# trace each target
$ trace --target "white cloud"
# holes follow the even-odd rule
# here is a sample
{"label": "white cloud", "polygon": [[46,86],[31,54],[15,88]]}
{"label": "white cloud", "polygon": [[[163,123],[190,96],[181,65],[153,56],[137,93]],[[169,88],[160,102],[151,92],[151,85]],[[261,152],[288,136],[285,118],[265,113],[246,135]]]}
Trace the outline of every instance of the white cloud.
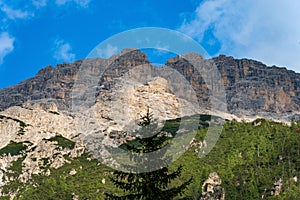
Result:
{"label": "white cloud", "polygon": [[4,12],[9,19],[23,19],[33,16],[33,13],[29,13],[28,11],[23,11],[19,9],[14,9],[6,5],[2,5],[1,7],[1,11]]}
{"label": "white cloud", "polygon": [[32,4],[36,7],[38,8],[45,7],[47,4],[47,0],[32,0]]}
{"label": "white cloud", "polygon": [[88,6],[91,1],[92,0],[57,0],[54,2],[58,5],[65,5],[66,3],[70,3],[72,2],[80,6],[85,8],[88,7]]}
{"label": "white cloud", "polygon": [[4,57],[10,53],[14,50],[14,41],[15,39],[6,32],[2,32],[0,35],[0,64],[4,63],[3,62]]}
{"label": "white cloud", "polygon": [[102,58],[108,58],[112,56],[113,54],[117,54],[118,52],[119,51],[117,46],[112,46],[111,44],[107,44],[107,45],[104,49],[100,48],[97,48],[96,50],[96,54],[98,55],[94,55],[94,56]]}
{"label": "white cloud", "polygon": [[221,48],[218,53],[222,53],[240,58],[245,57],[256,59],[264,62],[269,65],[273,65],[286,66],[300,72],[300,28],[299,24],[300,12],[300,1],[287,0],[285,1],[263,0],[265,1],[257,0],[206,0],[199,5],[195,12],[195,17],[190,21],[185,21],[179,30],[197,39],[201,42],[205,42],[204,37],[206,31],[210,30],[214,36],[221,44]]}
{"label": "white cloud", "polygon": [[72,2],[73,5],[77,5],[80,7],[84,8],[88,8],[89,5],[92,0],[57,0],[53,1],[45,0],[30,0],[30,3],[26,6],[27,10],[20,9],[20,8],[16,9],[13,7],[18,7],[20,4],[20,2],[26,3],[26,1],[25,0],[15,1],[13,4],[12,2],[8,4],[5,2],[4,4],[4,1],[0,0],[0,12],[4,13],[5,17],[1,21],[5,21],[9,19],[11,20],[22,19],[27,19],[34,16],[34,14],[39,10],[37,9],[43,8],[47,6],[51,3],[53,2],[53,4],[57,6],[62,6]]}
{"label": "white cloud", "polygon": [[70,44],[65,42],[64,40],[57,40],[56,39],[55,44],[54,56],[53,56],[56,60],[68,62],[73,61],[75,58],[75,54],[71,52],[72,49]]}
{"label": "white cloud", "polygon": [[57,0],[54,2],[58,5],[63,5],[70,1],[71,0]]}
{"label": "white cloud", "polygon": [[91,1],[92,0],[75,0],[75,4],[76,3],[82,7],[88,7],[88,6]]}

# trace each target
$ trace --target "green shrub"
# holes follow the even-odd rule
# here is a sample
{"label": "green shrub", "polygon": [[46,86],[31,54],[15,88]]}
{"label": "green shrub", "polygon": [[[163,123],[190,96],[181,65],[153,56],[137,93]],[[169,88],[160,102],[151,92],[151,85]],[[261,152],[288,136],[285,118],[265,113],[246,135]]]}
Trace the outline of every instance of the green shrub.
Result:
{"label": "green shrub", "polygon": [[21,142],[17,143],[13,141],[9,141],[11,142],[5,147],[1,149],[0,150],[0,156],[5,155],[3,154],[9,155],[7,154],[13,155],[11,156],[22,154],[20,153],[24,150],[26,150],[26,146]]}
{"label": "green shrub", "polygon": [[64,136],[58,135],[54,137],[53,137],[47,140],[50,141],[57,141],[58,145],[62,147],[62,148],[66,148],[73,149],[75,145],[75,142],[72,141],[68,139],[63,137]]}

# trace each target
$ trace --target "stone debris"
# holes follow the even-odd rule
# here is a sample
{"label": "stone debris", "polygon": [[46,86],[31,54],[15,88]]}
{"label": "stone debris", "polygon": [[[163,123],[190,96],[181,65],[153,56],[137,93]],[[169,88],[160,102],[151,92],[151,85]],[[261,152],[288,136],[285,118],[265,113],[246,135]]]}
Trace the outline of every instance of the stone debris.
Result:
{"label": "stone debris", "polygon": [[79,196],[74,193],[72,195],[72,200],[79,200]]}
{"label": "stone debris", "polygon": [[283,183],[283,181],[281,178],[273,184],[273,187],[271,191],[271,195],[274,196],[279,196],[281,192]]}
{"label": "stone debris", "polygon": [[37,145],[29,146],[28,145],[27,152],[22,154],[14,156],[9,155],[5,155],[0,157],[0,186],[2,186],[13,180],[12,178],[9,179],[5,174],[11,166],[14,161],[16,161],[24,156],[22,163],[22,171],[18,178],[22,182],[27,182],[32,179],[32,175],[37,175],[37,174],[49,176],[51,172],[48,167],[45,169],[46,166],[56,169],[62,167],[66,163],[72,162],[63,156],[69,155],[67,156],[72,155],[72,158],[75,158],[77,156],[81,156],[84,151],[84,148],[82,143],[75,144],[74,149],[63,148],[55,141],[42,140]]}
{"label": "stone debris", "polygon": [[9,182],[15,180],[11,177],[9,178],[6,174],[7,172],[11,172],[12,171],[8,169],[12,166],[12,163],[16,161],[23,156],[21,155],[12,156],[10,155],[11,154],[7,155],[0,156],[0,187],[8,183]]}
{"label": "stone debris", "polygon": [[69,173],[69,175],[74,175],[78,172],[74,169],[72,169]]}
{"label": "stone debris", "polygon": [[221,187],[222,180],[216,172],[214,172],[210,174],[207,180],[205,180],[202,186],[202,194],[200,200],[225,200],[225,193],[224,188]]}

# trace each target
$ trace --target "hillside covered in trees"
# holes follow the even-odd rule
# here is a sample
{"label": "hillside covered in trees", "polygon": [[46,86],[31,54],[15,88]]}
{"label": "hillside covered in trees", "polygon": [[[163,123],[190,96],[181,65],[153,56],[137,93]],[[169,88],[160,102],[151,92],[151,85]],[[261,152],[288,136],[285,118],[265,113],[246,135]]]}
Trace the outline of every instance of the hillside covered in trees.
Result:
{"label": "hillside covered in trees", "polygon": [[[168,166],[169,171],[175,171],[180,166],[182,166],[181,175],[170,183],[170,188],[179,185],[187,181],[192,177],[192,181],[184,191],[183,195],[174,199],[207,199],[203,196],[208,188],[202,185],[212,172],[216,172],[221,180],[220,188],[225,192],[225,199],[277,199],[296,200],[300,198],[300,124],[292,122],[291,126],[281,123],[258,119],[251,123],[232,121],[226,121],[219,139],[216,145],[208,155],[202,158],[197,157],[205,141],[204,140],[208,125],[207,121],[211,116],[201,116],[200,127],[191,147],[177,160]],[[31,199],[35,200],[52,199],[105,199],[105,193],[120,195],[124,195],[124,192],[113,184],[112,179],[114,170],[101,164],[90,156],[86,151],[82,156],[75,158],[71,158],[67,155],[64,156],[69,162],[57,169],[49,168],[46,164],[45,167],[52,171],[49,176],[45,175],[35,175],[28,184],[24,184],[17,180],[11,182],[2,188],[2,194],[15,194],[16,199]],[[11,169],[10,177],[17,177],[21,169],[22,157],[11,165]],[[179,120],[170,120],[165,123],[164,129],[170,131],[178,129]],[[62,138],[56,138],[61,146],[73,148],[70,141],[61,137]],[[8,153],[9,147],[4,147],[0,152]],[[0,199],[10,199],[5,196]]]}

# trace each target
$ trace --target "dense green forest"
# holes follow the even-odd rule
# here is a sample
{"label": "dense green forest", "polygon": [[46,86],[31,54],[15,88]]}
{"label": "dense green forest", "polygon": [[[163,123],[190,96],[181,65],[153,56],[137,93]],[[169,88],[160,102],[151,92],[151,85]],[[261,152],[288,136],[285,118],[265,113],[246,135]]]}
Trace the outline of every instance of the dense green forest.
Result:
{"label": "dense green forest", "polygon": [[[202,185],[211,172],[217,172],[222,180],[222,186],[225,192],[225,199],[235,200],[248,199],[277,199],[296,200],[300,199],[300,123],[293,123],[289,126],[282,123],[274,122],[262,119],[258,119],[251,123],[232,121],[226,121],[219,139],[212,151],[205,157],[199,159],[197,151],[202,151],[196,146],[192,147],[187,151],[177,160],[168,166],[171,171],[175,171],[182,165],[181,175],[170,183],[170,187],[176,186],[181,184],[193,177],[192,181],[184,191],[183,195],[174,199],[200,199],[202,191]],[[34,176],[32,181],[25,185],[17,181],[15,181],[3,187],[3,193],[19,190],[16,199],[23,199],[42,200],[51,199],[55,200],[62,199],[71,199],[76,195],[81,199],[105,199],[105,193],[124,195],[123,191],[115,186],[111,180],[114,170],[108,167],[98,163],[96,159],[91,159],[87,151],[83,156],[74,159],[68,158],[71,162],[58,169],[51,169],[51,176]],[[209,117],[205,117],[200,120],[201,127],[196,134],[195,142],[203,141],[205,137],[208,125],[205,121]],[[279,196],[271,195],[274,183],[282,178],[282,187]],[[165,126],[166,130],[176,129],[179,122],[178,120],[171,120],[166,122]],[[13,166],[14,169],[20,169],[21,163],[18,159]],[[74,175],[69,175],[72,168],[78,172]],[[60,142],[63,143],[63,138],[59,138]],[[2,199],[10,199],[7,197],[2,197]]]}

